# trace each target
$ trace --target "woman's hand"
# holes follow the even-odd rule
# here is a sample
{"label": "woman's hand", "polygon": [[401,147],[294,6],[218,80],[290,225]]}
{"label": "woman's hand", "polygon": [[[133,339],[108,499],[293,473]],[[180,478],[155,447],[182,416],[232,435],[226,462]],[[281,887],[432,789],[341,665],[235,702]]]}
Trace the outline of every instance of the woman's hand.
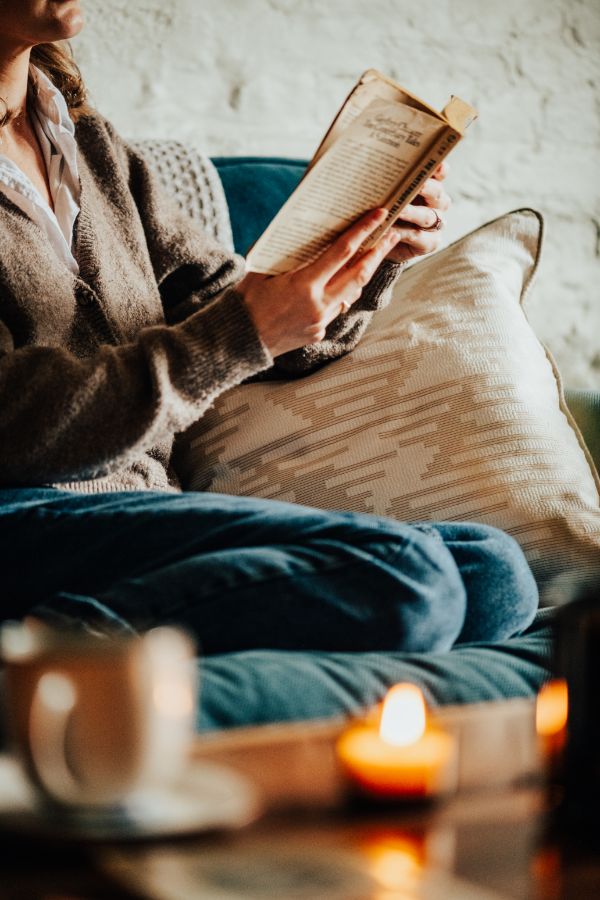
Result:
{"label": "woman's hand", "polygon": [[[441,214],[449,209],[451,201],[442,184],[448,173],[448,166],[446,162],[442,162],[426,182],[417,198],[402,211],[401,217],[394,226],[394,230],[400,235],[399,243],[388,256],[393,262],[405,262],[414,257],[430,253],[438,249],[441,238],[440,229],[444,221]],[[426,230],[436,225],[438,221],[442,223],[437,230]]]}
{"label": "woman's hand", "polygon": [[401,230],[390,229],[372,249],[354,258],[362,244],[385,219],[388,210],[377,209],[363,216],[333,242],[331,246],[314,262],[288,273],[272,276],[249,273],[235,288],[242,294],[261,339],[273,356],[323,340],[328,324],[357,300],[380,264],[402,237]]}

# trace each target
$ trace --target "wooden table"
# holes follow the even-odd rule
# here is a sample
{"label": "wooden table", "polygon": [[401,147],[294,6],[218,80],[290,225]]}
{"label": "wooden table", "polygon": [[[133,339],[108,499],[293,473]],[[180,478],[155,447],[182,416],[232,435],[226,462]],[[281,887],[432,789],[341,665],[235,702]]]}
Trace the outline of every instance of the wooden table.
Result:
{"label": "wooden table", "polygon": [[533,725],[533,705],[528,701],[519,700],[481,706],[448,708],[439,713],[440,722],[457,736],[460,747],[459,793],[449,802],[432,809],[360,811],[348,806],[332,747],[344,723],[337,721],[302,723],[239,730],[198,739],[193,755],[229,765],[249,776],[263,790],[266,814],[251,826],[235,833],[207,835],[190,840],[127,845],[53,847],[7,838],[0,845],[0,900],[100,900],[104,898],[154,898],[158,900],[301,900],[550,900],[596,900],[600,895],[600,863],[588,853],[577,852],[549,835],[545,797],[539,782],[539,756]]}

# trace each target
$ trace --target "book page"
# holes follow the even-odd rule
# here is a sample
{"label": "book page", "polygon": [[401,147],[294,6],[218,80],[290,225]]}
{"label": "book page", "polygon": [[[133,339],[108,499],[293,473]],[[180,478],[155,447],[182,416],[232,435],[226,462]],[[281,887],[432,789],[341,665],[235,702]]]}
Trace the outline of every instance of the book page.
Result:
{"label": "book page", "polygon": [[369,209],[386,205],[409,170],[416,165],[438,134],[446,127],[443,121],[413,108],[394,102],[375,100],[347,128],[304,178],[248,255],[248,271],[270,274],[282,273],[310,262],[317,258],[336,236]]}
{"label": "book page", "polygon": [[377,99],[392,101],[410,106],[434,116],[439,116],[440,114],[406,91],[390,79],[373,69],[368,69],[361,77],[339,111],[309,164],[310,169],[339,137],[343,130],[359,116],[361,112]]}

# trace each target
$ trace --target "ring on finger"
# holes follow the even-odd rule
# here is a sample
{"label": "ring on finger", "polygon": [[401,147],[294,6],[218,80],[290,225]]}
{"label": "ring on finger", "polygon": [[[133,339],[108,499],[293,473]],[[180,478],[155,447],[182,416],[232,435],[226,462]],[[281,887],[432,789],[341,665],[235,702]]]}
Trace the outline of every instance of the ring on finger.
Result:
{"label": "ring on finger", "polygon": [[431,208],[431,212],[433,212],[436,218],[434,223],[427,227],[421,226],[420,230],[426,232],[433,232],[441,230],[444,224],[443,220],[438,214],[436,210],[432,209]]}

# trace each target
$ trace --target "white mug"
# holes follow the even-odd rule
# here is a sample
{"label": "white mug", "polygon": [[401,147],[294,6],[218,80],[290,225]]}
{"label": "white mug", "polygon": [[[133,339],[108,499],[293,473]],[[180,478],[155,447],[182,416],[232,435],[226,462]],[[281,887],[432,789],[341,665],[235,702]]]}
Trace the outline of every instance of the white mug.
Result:
{"label": "white mug", "polygon": [[187,635],[173,628],[157,628],[138,638],[110,638],[69,636],[36,623],[7,623],[0,632],[0,650],[5,672],[5,704],[8,728],[17,755],[41,800],[69,807],[111,807],[125,803],[139,788],[173,781],[185,766],[192,736],[196,709],[197,681],[193,643]]}

